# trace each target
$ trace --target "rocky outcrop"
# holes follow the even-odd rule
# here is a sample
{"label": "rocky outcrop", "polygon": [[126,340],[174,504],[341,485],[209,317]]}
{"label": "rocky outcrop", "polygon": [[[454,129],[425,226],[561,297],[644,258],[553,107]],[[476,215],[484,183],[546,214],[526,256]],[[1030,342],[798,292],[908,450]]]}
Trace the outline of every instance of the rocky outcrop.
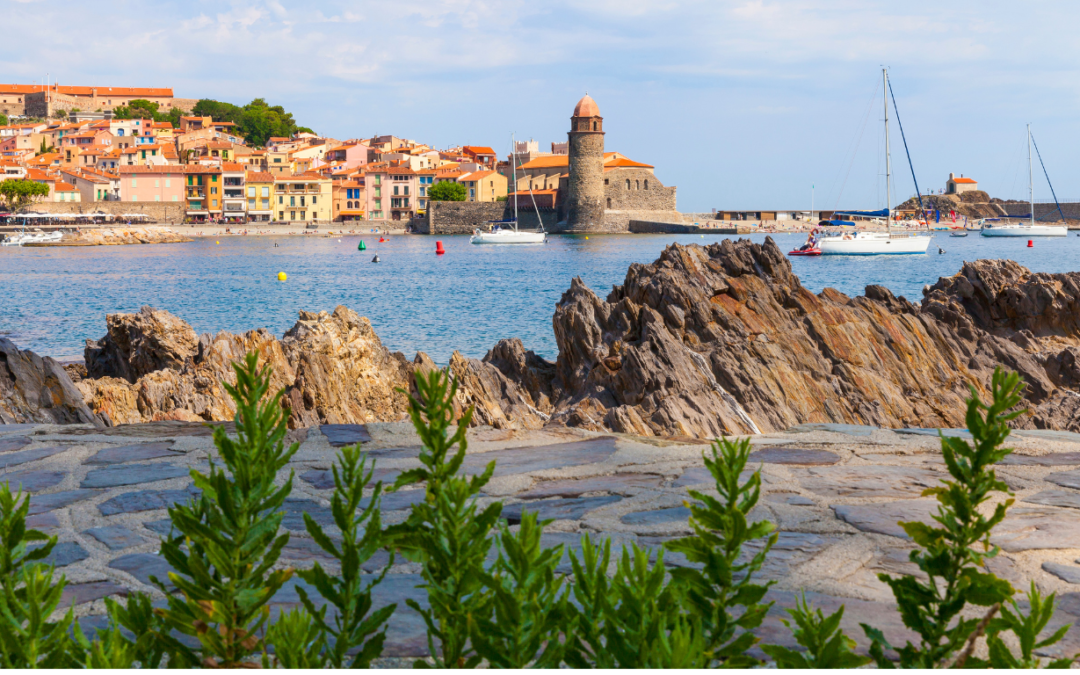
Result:
{"label": "rocky outcrop", "polygon": [[299,320],[280,341],[263,328],[236,335],[226,332],[196,337],[189,325],[167,312],[144,307],[139,313],[107,316],[108,333],[100,341],[87,341],[86,360],[89,377],[76,384],[93,410],[115,424],[165,420],[196,421],[229,420],[236,411],[222,383],[235,383],[232,366],[250,352],[259,352],[260,362],[273,368],[272,387],[286,390],[284,399],[291,409],[290,427],[296,428],[318,423],[355,423],[398,420],[405,409],[405,396],[395,389],[409,387],[409,367],[403,356],[388,353],[366,319],[345,307],[337,307],[333,314],[301,312]]}
{"label": "rocky outcrop", "polygon": [[92,228],[70,233],[66,233],[60,241],[52,242],[43,242],[24,244],[28,247],[63,247],[86,246],[130,245],[141,244],[185,243],[194,241],[167,227],[136,227],[132,228]]}
{"label": "rocky outcrop", "polygon": [[[553,322],[560,353],[553,373],[542,369],[522,377],[509,368],[502,374],[517,383],[548,394],[550,423],[630,433],[703,437],[775,431],[806,422],[836,422],[891,427],[964,427],[965,400],[972,385],[984,396],[995,366],[1018,370],[1028,383],[1027,397],[1031,410],[1017,425],[1064,429],[1079,428],[1080,387],[1080,274],[1034,274],[1011,261],[977,261],[928,289],[921,307],[878,286],[868,286],[864,296],[851,298],[831,288],[815,294],[802,287],[785,256],[770,238],[763,244],[725,241],[705,247],[671,245],[653,265],[631,265],[624,282],[602,300],[576,278],[557,306]],[[493,396],[492,387],[481,387],[486,396]]]}
{"label": "rocky outcrop", "polygon": [[550,420],[552,394],[551,385],[554,373],[554,365],[539,357],[534,352],[525,350],[520,339],[502,340],[481,360],[467,358],[455,351],[450,359],[449,370],[458,381],[459,387],[455,403],[459,411],[474,405],[473,421],[477,424],[485,424],[502,429],[539,429]]}
{"label": "rocky outcrop", "polygon": [[20,350],[9,340],[0,337],[0,424],[23,423],[52,423],[56,424],[87,423],[104,426],[92,413],[62,366],[52,358],[39,356],[33,352]]}

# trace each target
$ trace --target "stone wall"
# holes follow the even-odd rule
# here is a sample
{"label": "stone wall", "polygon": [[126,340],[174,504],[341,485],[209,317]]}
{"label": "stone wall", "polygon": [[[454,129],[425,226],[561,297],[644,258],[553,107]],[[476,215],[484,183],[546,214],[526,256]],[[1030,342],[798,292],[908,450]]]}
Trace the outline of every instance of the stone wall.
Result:
{"label": "stone wall", "polygon": [[747,225],[719,225],[717,221],[709,221],[710,225],[696,224],[690,222],[684,223],[662,222],[642,220],[629,220],[629,232],[637,234],[655,234],[659,233],[670,234],[694,234],[698,233],[725,234],[750,234],[751,228]]}
{"label": "stone wall", "polygon": [[617,169],[606,173],[604,191],[607,210],[676,210],[676,188],[663,186],[656,176],[646,169]]}
{"label": "stone wall", "polygon": [[[1028,203],[1022,202],[1018,203],[1004,203],[998,204],[1010,217],[1017,218],[1027,217],[1031,212]],[[1061,209],[1065,218],[1072,220],[1080,219],[1080,203],[1072,202],[1070,203],[1061,203]],[[1036,219],[1048,216],[1057,209],[1057,205],[1052,203],[1034,203]],[[1050,222],[1057,217],[1056,212]]]}
{"label": "stone wall", "polygon": [[[487,221],[505,219],[507,202],[429,202],[426,219],[426,223],[416,227],[416,231],[425,234],[469,234],[478,228],[485,227]],[[413,219],[410,223],[421,221],[425,219]]]}
{"label": "stone wall", "polygon": [[60,214],[81,214],[86,215],[97,212],[102,212],[114,215],[133,214],[144,214],[150,217],[153,222],[169,222],[173,223],[182,222],[185,216],[185,204],[181,202],[131,202],[110,201],[106,202],[37,202],[26,209],[32,211]]}
{"label": "stone wall", "polygon": [[570,131],[569,136],[569,175],[565,206],[565,218],[559,218],[566,221],[568,231],[585,232],[592,232],[602,225],[604,217],[604,187],[603,182],[604,136],[602,132],[582,131]]}

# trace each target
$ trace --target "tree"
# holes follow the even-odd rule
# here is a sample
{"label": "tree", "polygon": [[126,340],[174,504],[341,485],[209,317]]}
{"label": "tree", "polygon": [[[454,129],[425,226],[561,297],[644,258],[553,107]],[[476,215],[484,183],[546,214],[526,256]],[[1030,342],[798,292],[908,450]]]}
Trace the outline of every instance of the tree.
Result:
{"label": "tree", "polygon": [[47,197],[50,189],[45,184],[23,179],[9,179],[0,182],[0,195],[11,211],[18,211],[33,202],[35,197]]}
{"label": "tree", "polygon": [[307,127],[298,127],[291,113],[286,112],[282,106],[270,106],[263,98],[257,98],[242,107],[209,99],[200,99],[193,109],[192,114],[198,116],[208,116],[219,122],[234,122],[237,126],[237,134],[244,137],[251,146],[260,147],[265,145],[270,137],[290,137],[301,131],[315,133]]}
{"label": "tree", "polygon": [[4,114],[0,114],[0,126],[7,126],[9,123],[8,117]]}
{"label": "tree", "polygon": [[120,106],[114,109],[114,119],[150,119],[156,122],[168,121],[168,116],[159,112],[159,104],[145,99],[136,99],[129,102],[127,106]]}
{"label": "tree", "polygon": [[428,191],[428,197],[430,201],[466,201],[466,189],[462,184],[452,181],[443,181],[434,184]]}

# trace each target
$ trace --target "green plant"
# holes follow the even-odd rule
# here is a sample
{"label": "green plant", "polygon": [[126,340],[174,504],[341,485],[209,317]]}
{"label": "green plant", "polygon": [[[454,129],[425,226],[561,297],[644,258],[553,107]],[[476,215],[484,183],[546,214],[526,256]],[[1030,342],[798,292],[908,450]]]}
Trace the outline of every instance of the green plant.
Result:
{"label": "green plant", "polygon": [[[989,654],[989,666],[995,669],[1038,668],[1042,660],[1034,654],[1035,650],[1050,646],[1060,641],[1071,628],[1071,624],[1063,625],[1048,637],[1041,640],[1039,638],[1053,616],[1056,593],[1044,598],[1032,581],[1028,595],[1029,612],[1025,615],[1016,599],[1010,599],[1009,606],[1000,607],[1000,617],[991,619],[987,628],[987,643]],[[1020,649],[1020,657],[1016,659],[1000,636],[1005,631],[1011,632],[1016,636]],[[1072,657],[1053,660],[1048,664],[1048,668],[1068,668],[1080,655]],[[958,662],[958,667],[965,664]]]}
{"label": "green plant", "polygon": [[287,669],[314,669],[323,668],[327,665],[328,657],[325,622],[325,606],[314,615],[304,610],[295,610],[281,614],[278,619],[267,631],[267,642],[274,647],[274,658],[264,655],[263,664],[266,669],[272,665],[279,665]]}
{"label": "green plant", "polygon": [[[336,464],[332,466],[335,488],[331,501],[331,510],[335,524],[341,532],[340,544],[335,543],[315,520],[305,513],[304,518],[307,530],[320,547],[339,562],[340,573],[328,574],[317,561],[310,570],[297,572],[299,576],[313,586],[337,611],[332,626],[325,621],[324,612],[317,609],[302,587],[297,589],[312,624],[334,638],[333,646],[326,655],[329,663],[335,668],[368,668],[373,659],[381,654],[385,637],[385,625],[396,608],[396,604],[386,606],[369,615],[372,606],[371,589],[382,580],[393,561],[392,556],[382,574],[370,581],[361,572],[361,565],[370,559],[384,544],[380,516],[380,497],[382,482],[377,483],[365,508],[363,492],[373,476],[365,457],[356,446],[342,448]],[[291,638],[300,632],[300,619],[294,617]],[[348,652],[359,649],[349,662]]]}
{"label": "green plant", "polygon": [[[290,535],[277,535],[284,514],[281,509],[292,487],[293,475],[279,488],[274,479],[296,451],[299,444],[284,448],[287,413],[281,406],[282,390],[270,396],[270,367],[258,368],[258,355],[253,353],[234,366],[237,384],[222,383],[236,404],[236,440],[230,439],[223,427],[214,428],[214,441],[226,469],[211,460],[208,475],[192,469],[191,475],[202,496],[191,502],[170,507],[169,514],[178,535],[162,540],[161,553],[176,571],[168,576],[182,595],[172,594],[166,584],[152,577],[157,586],[168,595],[168,608],[158,610],[165,628],[156,634],[168,646],[172,666],[242,667],[252,656],[266,650],[260,635],[270,617],[268,602],[292,575],[292,569],[273,570]],[[169,629],[197,638],[201,647],[197,652],[172,636]]]}
{"label": "green plant", "polygon": [[545,548],[541,546],[544,523],[539,523],[535,513],[524,511],[518,532],[513,534],[504,523],[497,540],[499,555],[491,574],[484,576],[486,586],[493,594],[494,614],[478,619],[471,639],[476,651],[494,668],[558,667],[562,659],[562,647],[559,637],[565,628],[564,622],[568,617],[568,591],[556,569],[563,555],[564,546]]}
{"label": "green plant", "polygon": [[[998,549],[989,542],[991,531],[1004,518],[1012,498],[998,503],[988,518],[978,510],[996,491],[1010,494],[1006,484],[997,479],[993,466],[1012,451],[1001,446],[1011,431],[1006,424],[1024,411],[1007,412],[1020,402],[1023,382],[1018,375],[996,369],[991,382],[992,403],[983,404],[973,388],[965,419],[973,440],[970,444],[962,438],[941,436],[941,447],[946,466],[953,479],[923,492],[924,496],[935,496],[940,505],[933,519],[940,525],[936,527],[918,521],[899,523],[920,549],[910,553],[910,558],[926,576],[925,580],[912,575],[896,577],[880,573],[879,578],[891,587],[905,625],[921,636],[918,645],[910,643],[897,650],[900,667],[931,668],[949,665],[958,651],[975,638],[981,620],[960,616],[967,605],[993,608],[1009,599],[1014,591],[1008,582],[982,570],[984,561],[997,555]],[[880,631],[863,624],[864,630],[872,642],[870,652],[880,667],[892,667],[885,655],[885,649],[892,649]],[[968,657],[968,665],[985,667],[984,662]]]}
{"label": "green plant", "polygon": [[[141,667],[155,669],[161,667],[167,650],[165,642],[159,639],[159,634],[166,629],[162,617],[155,613],[150,596],[144,593],[132,593],[126,599],[126,604],[122,604],[111,598],[104,599],[110,620],[108,639],[115,643],[126,642],[128,647],[122,651],[131,655],[133,662],[139,663]],[[122,650],[115,644],[107,647],[108,651],[101,658],[105,658],[107,653],[119,654]],[[133,634],[135,640],[129,640],[122,634],[121,629],[129,631]]]}
{"label": "green plant", "polygon": [[[387,530],[397,547],[409,558],[422,564],[423,588],[427,590],[430,608],[424,610],[412,598],[405,602],[421,614],[427,626],[429,648],[437,668],[475,667],[482,661],[469,642],[480,618],[489,616],[492,610],[492,594],[485,586],[484,562],[494,542],[492,533],[501,513],[501,504],[496,502],[480,510],[474,500],[495,471],[492,461],[481,475],[467,478],[456,475],[464,460],[467,446],[466,433],[472,414],[471,408],[463,414],[452,437],[447,432],[453,420],[453,399],[457,386],[443,371],[435,370],[428,374],[417,373],[416,384],[420,400],[409,395],[409,413],[423,446],[419,457],[422,467],[402,472],[393,489],[421,482],[426,482],[425,501],[414,504],[406,522]],[[426,661],[416,661],[416,667],[426,667]],[[457,453],[448,456],[454,445],[458,446]]]}
{"label": "green plant", "polygon": [[428,195],[429,201],[465,201],[467,197],[467,191],[464,185],[451,180],[444,180],[434,184],[428,188]]}
{"label": "green plant", "polygon": [[[760,497],[760,472],[756,471],[743,483],[739,478],[746,466],[751,449],[748,438],[733,442],[723,438],[711,445],[711,457],[703,453],[704,462],[715,480],[719,498],[692,490],[688,494],[700,503],[690,503],[690,525],[695,534],[665,544],[666,549],[684,554],[689,562],[700,564],[703,568],[681,567],[671,572],[680,589],[687,612],[700,617],[705,634],[705,643],[713,658],[726,667],[750,667],[760,662],[746,653],[759,640],[751,632],[760,625],[772,603],[761,603],[771,583],[755,584],[752,575],[760,569],[777,538],[773,524],[767,521],[748,523],[747,516]],[[765,540],[759,551],[744,559],[744,545],[757,540]]]}
{"label": "green plant", "polygon": [[856,654],[852,650],[856,645],[855,641],[845,635],[839,626],[845,610],[842,605],[837,612],[826,617],[821,610],[810,605],[803,594],[797,598],[795,607],[787,610],[795,625],[785,620],[781,620],[791,631],[797,643],[806,650],[801,652],[777,645],[763,645],[762,650],[775,661],[780,669],[823,669],[856,668],[870,663],[873,659]]}
{"label": "green plant", "polygon": [[[48,619],[59,607],[66,580],[62,575],[55,583],[53,567],[39,562],[48,556],[58,541],[36,530],[26,530],[26,524],[31,498],[20,491],[13,495],[7,482],[0,482],[0,666],[7,668],[74,668],[81,659],[79,644],[68,635],[75,621],[71,608],[59,621],[53,622]],[[39,546],[31,546],[35,542],[46,542]]]}
{"label": "green plant", "polygon": [[23,179],[7,179],[0,182],[0,195],[4,200],[11,211],[17,211],[32,203],[38,197],[47,197],[49,193],[48,185],[31,180]]}

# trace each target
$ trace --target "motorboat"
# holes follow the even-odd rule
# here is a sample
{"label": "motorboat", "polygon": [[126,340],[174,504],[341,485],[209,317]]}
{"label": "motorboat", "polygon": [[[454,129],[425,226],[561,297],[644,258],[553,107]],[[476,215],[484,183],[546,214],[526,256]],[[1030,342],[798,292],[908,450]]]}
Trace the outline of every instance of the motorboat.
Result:
{"label": "motorboat", "polygon": [[800,250],[796,249],[788,253],[789,256],[818,256],[822,255],[822,251],[818,248],[810,248],[812,249]]}
{"label": "motorboat", "polygon": [[[889,123],[888,102],[890,93],[887,70],[883,69],[884,114],[885,142],[886,208],[876,211],[851,211],[834,213],[834,217],[841,216],[883,219],[887,230],[883,232],[877,231],[823,231],[816,245],[823,255],[872,255],[925,254],[933,235],[928,232],[894,231],[892,227],[893,219],[891,208],[891,157],[889,149]],[[918,194],[918,186],[916,181],[916,191]]]}
{"label": "motorboat", "polygon": [[529,193],[538,217],[540,227],[539,231],[523,231],[518,229],[518,202],[516,190],[516,143],[516,137],[512,135],[512,174],[515,179],[514,210],[514,216],[512,220],[488,221],[491,230],[485,232],[479,229],[475,230],[469,242],[473,244],[533,244],[546,243],[546,234],[540,214],[530,185]]}
{"label": "motorboat", "polygon": [[57,242],[63,239],[63,234],[57,231],[46,233],[39,229],[34,232],[22,232],[15,234],[8,235],[0,244],[4,246],[22,246],[28,244]]}
{"label": "motorboat", "polygon": [[968,237],[968,230],[954,230],[950,232],[950,237]]}
{"label": "motorboat", "polygon": [[[1030,211],[1027,223],[1014,223],[1008,220],[994,219],[983,219],[979,221],[981,235],[987,237],[1064,237],[1068,235],[1067,227],[1051,225],[1036,225],[1034,212],[1032,151],[1033,140],[1031,133],[1030,124],[1027,124],[1027,141],[1029,165],[1029,203]],[[1057,199],[1043,163],[1044,172],[1056,203]],[[1057,203],[1057,212],[1061,214],[1061,206]],[[1042,163],[1040,152],[1040,163]]]}

